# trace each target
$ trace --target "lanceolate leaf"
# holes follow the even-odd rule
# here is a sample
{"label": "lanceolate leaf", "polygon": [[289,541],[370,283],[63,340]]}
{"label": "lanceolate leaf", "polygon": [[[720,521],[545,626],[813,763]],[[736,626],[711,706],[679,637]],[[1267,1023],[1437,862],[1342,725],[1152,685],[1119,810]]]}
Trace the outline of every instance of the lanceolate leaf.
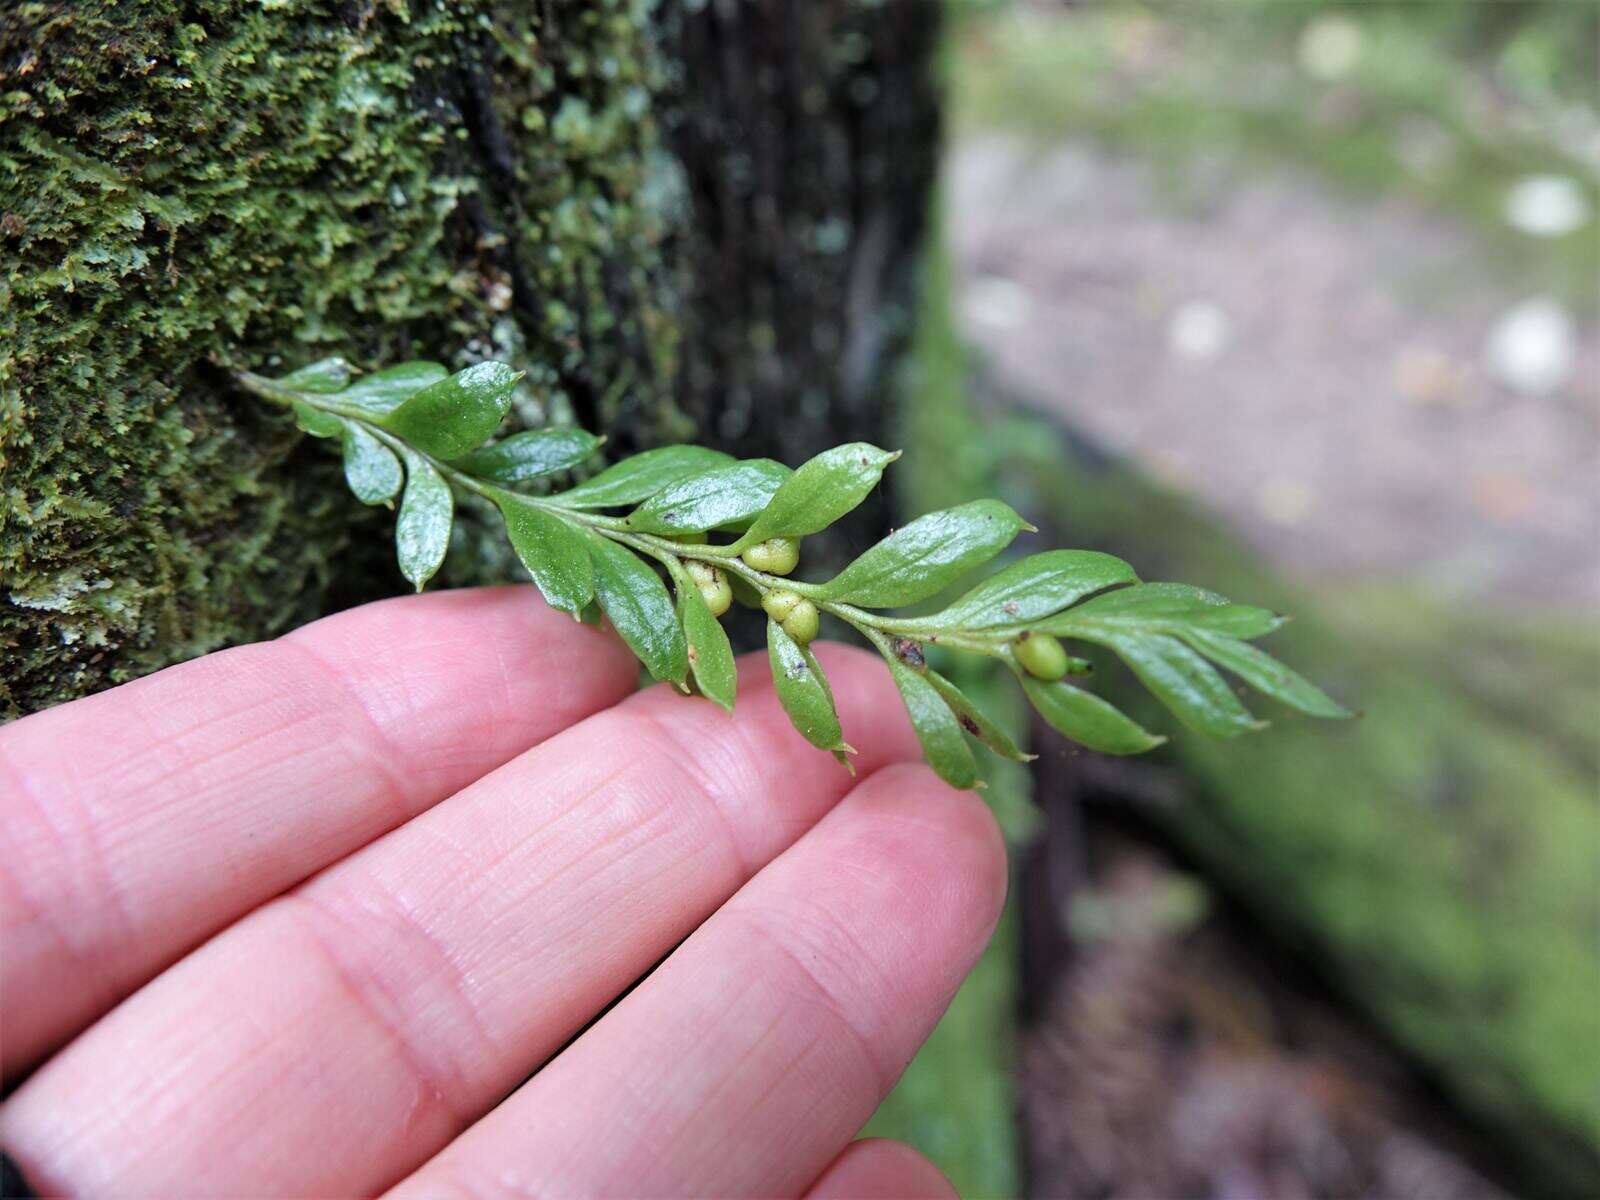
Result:
{"label": "lanceolate leaf", "polygon": [[1225,605],[1211,607],[1193,616],[1188,623],[1191,628],[1203,629],[1234,638],[1254,639],[1269,634],[1286,623],[1287,618],[1260,607],[1243,604],[1230,603]]}
{"label": "lanceolate leaf", "polygon": [[800,537],[823,530],[859,505],[880,479],[886,466],[899,456],[866,443],[852,443],[825,451],[800,466],[782,483],[746,533],[735,544],[736,551],[772,537]]}
{"label": "lanceolate leaf", "polygon": [[448,460],[461,457],[487,440],[497,429],[510,406],[513,388],[522,374],[499,362],[484,362],[418,390],[387,414],[377,418],[383,426],[433,457]]}
{"label": "lanceolate leaf", "polygon": [[441,364],[427,361],[415,361],[394,366],[357,379],[337,396],[340,403],[356,407],[375,416],[388,413],[415,393],[449,376],[449,370]]}
{"label": "lanceolate leaf", "polygon": [[1121,634],[1097,638],[1112,649],[1131,667],[1142,683],[1185,723],[1198,731],[1219,737],[1231,737],[1265,727],[1251,716],[1226,682],[1208,663],[1180,640],[1164,634],[1142,636]]}
{"label": "lanceolate leaf", "polygon": [[1332,718],[1348,717],[1352,714],[1303,677],[1257,648],[1237,639],[1202,628],[1194,628],[1180,635],[1192,647],[1219,665],[1235,673],[1260,691],[1308,715]]}
{"label": "lanceolate leaf", "polygon": [[334,393],[345,387],[352,375],[350,364],[342,358],[332,357],[307,365],[277,380],[279,386],[304,393],[327,394]]}
{"label": "lanceolate leaf", "polygon": [[944,611],[922,619],[931,628],[985,629],[1028,624],[1054,613],[1095,592],[1117,585],[1136,582],[1136,575],[1127,563],[1110,555],[1091,551],[1055,550],[1028,556],[986,579]]}
{"label": "lanceolate leaf", "polygon": [[1112,612],[1159,611],[1195,611],[1210,607],[1220,607],[1229,603],[1227,598],[1217,593],[1191,585],[1167,582],[1152,582],[1120,590],[1087,601],[1082,607],[1083,611]]}
{"label": "lanceolate leaf", "polygon": [[655,678],[683,685],[687,679],[688,661],[684,630],[680,625],[671,597],[658,574],[633,551],[605,538],[590,535],[589,546],[593,561],[595,591],[600,604],[620,635]]}
{"label": "lanceolate leaf", "polygon": [[971,749],[964,736],[962,724],[936,688],[920,673],[891,655],[886,659],[893,679],[903,699],[928,763],[945,782],[956,788],[971,788],[977,781],[976,765]]}
{"label": "lanceolate leaf", "polygon": [[484,446],[456,461],[455,465],[470,475],[504,484],[525,483],[575,467],[591,456],[599,447],[601,440],[584,430],[573,427],[558,427],[521,432]]}
{"label": "lanceolate leaf", "polygon": [[642,532],[660,534],[703,532],[744,520],[760,512],[790,473],[786,467],[772,460],[753,459],[684,478],[653,495],[626,518],[629,527]]}
{"label": "lanceolate leaf", "polygon": [[1057,731],[1088,748],[1115,755],[1140,754],[1161,744],[1167,739],[1149,733],[1102,698],[1064,681],[1046,681],[1024,674],[1018,674],[1025,692],[1036,711]]}
{"label": "lanceolate leaf", "polygon": [[1016,762],[1030,762],[1035,756],[1023,752],[1016,744],[1007,731],[981,711],[956,685],[930,668],[924,672],[924,677],[935,689],[954,713],[962,728],[998,755]]}
{"label": "lanceolate leaf", "polygon": [[821,588],[822,599],[872,607],[908,605],[923,600],[949,586],[968,571],[1000,553],[1027,524],[1008,506],[996,500],[981,500],[921,517],[872,547]]}
{"label": "lanceolate leaf", "polygon": [[391,500],[400,488],[402,481],[401,465],[395,454],[368,430],[355,421],[342,422],[344,471],[348,485],[357,498],[367,504],[380,504]]}
{"label": "lanceolate leaf", "polygon": [[719,620],[711,612],[694,584],[679,567],[674,573],[679,615],[686,637],[689,664],[700,692],[731,713],[735,701],[737,670],[729,639]]}
{"label": "lanceolate leaf", "polygon": [[550,499],[570,508],[591,509],[636,504],[683,478],[733,464],[737,460],[724,453],[695,445],[673,445],[643,452],[617,463],[577,486]]}
{"label": "lanceolate leaf", "polygon": [[775,622],[769,621],[767,626],[770,663],[776,691],[782,706],[797,730],[815,747],[840,753],[847,752],[831,692],[824,675],[809,649],[799,645]]}
{"label": "lanceolate leaf", "polygon": [[505,520],[509,540],[546,600],[554,608],[578,615],[595,595],[594,570],[584,535],[565,521],[510,493],[502,493],[495,498]]}
{"label": "lanceolate leaf", "polygon": [[1038,631],[1067,636],[1088,636],[1093,630],[1147,633],[1179,633],[1188,628],[1202,628],[1235,637],[1258,638],[1283,625],[1285,619],[1265,609],[1231,602],[1215,593],[1179,584],[1153,583],[1119,589],[1097,596],[1037,624]]}
{"label": "lanceolate leaf", "polygon": [[404,575],[420,591],[441,565],[447,553],[453,516],[453,500],[448,486],[436,470],[421,456],[409,452],[405,455],[407,480],[396,526],[396,541],[399,564]]}

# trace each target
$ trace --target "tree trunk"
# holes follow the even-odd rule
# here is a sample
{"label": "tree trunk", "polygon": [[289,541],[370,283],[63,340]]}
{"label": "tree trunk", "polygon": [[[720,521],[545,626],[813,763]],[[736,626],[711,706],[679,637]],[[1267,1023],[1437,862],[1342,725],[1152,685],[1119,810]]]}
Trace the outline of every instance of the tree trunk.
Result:
{"label": "tree trunk", "polygon": [[[931,74],[939,4],[830,0],[651,4],[630,0],[410,3],[400,0],[147,0],[90,5],[51,0],[0,13],[0,418],[0,647],[0,711],[23,713],[230,643],[266,636],[333,608],[399,587],[381,527],[392,518],[346,498],[332,457],[230,386],[230,366],[283,370],[335,353],[367,368],[414,356],[454,363],[499,356],[529,370],[513,414],[521,424],[577,420],[625,450],[682,437],[794,460],[832,441],[883,435],[885,384],[909,326],[909,292],[939,132]],[[508,557],[469,519],[452,554],[451,583],[509,577]]]}

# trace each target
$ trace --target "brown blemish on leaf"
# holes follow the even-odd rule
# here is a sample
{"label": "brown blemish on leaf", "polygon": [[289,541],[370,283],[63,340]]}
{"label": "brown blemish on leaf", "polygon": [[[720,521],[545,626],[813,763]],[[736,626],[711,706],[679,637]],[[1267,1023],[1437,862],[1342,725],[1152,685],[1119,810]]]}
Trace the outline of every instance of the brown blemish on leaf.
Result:
{"label": "brown blemish on leaf", "polygon": [[926,664],[921,647],[915,640],[901,638],[894,641],[893,648],[896,656],[905,664],[919,670],[923,669]]}

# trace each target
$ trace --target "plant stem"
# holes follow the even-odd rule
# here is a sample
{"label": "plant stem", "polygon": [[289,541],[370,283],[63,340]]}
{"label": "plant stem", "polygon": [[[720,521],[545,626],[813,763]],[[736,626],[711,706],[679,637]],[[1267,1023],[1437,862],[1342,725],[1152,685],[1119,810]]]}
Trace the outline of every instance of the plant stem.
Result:
{"label": "plant stem", "polygon": [[482,496],[499,507],[509,503],[528,505],[663,562],[669,569],[689,558],[736,575],[764,594],[780,589],[795,592],[858,631],[888,658],[895,654],[893,638],[907,637],[1005,658],[1007,638],[975,636],[933,626],[914,618],[892,618],[823,597],[821,585],[764,573],[749,566],[726,545],[688,543],[629,529],[625,520],[566,506],[554,500],[529,495],[486,482],[424,452],[376,424],[373,412],[338,402],[332,395],[299,391],[245,371],[235,376],[245,389],[262,398],[286,407],[299,403],[359,425],[401,458],[420,458],[458,489]]}

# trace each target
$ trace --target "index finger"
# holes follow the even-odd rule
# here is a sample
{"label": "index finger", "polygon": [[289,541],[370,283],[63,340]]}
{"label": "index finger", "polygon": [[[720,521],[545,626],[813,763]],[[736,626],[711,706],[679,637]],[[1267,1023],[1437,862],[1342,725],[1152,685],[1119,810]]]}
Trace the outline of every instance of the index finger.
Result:
{"label": "index finger", "polygon": [[8,1076],[36,1060],[193,946],[240,915],[448,796],[524,750],[632,691],[638,668],[620,641],[545,607],[529,586],[447,592],[383,601],[333,616],[278,639],[222,652],[22,720],[0,734],[0,943],[6,947],[0,1001],[7,1023],[0,1064]]}

